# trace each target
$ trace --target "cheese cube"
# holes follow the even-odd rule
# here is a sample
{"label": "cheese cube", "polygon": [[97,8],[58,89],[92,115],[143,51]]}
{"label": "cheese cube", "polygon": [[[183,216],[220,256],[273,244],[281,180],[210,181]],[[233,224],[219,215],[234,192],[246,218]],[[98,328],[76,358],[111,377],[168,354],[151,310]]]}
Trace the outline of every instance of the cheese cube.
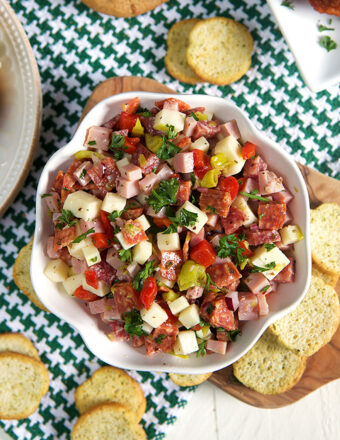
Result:
{"label": "cheese cube", "polygon": [[101,262],[101,257],[99,252],[97,248],[92,244],[91,245],[84,247],[82,250],[84,257],[86,260],[88,266],[91,266],[100,262]]}
{"label": "cheese cube", "polygon": [[143,229],[145,231],[150,228],[151,225],[150,224],[145,216],[146,215],[142,215],[135,220],[138,221],[141,225],[141,226]]}
{"label": "cheese cube", "polygon": [[235,175],[241,171],[245,163],[245,161],[242,156],[242,149],[236,138],[232,136],[227,136],[216,144],[214,152],[215,154],[219,153],[223,153],[228,162],[228,163],[223,170],[223,175],[228,176]]}
{"label": "cheese cube", "polygon": [[209,150],[209,143],[205,137],[203,136],[199,138],[196,141],[191,144],[190,148],[191,150],[196,149],[206,152]]}
{"label": "cheese cube", "polygon": [[169,280],[161,276],[159,271],[158,271],[155,276],[156,279],[160,285],[164,285],[170,288],[174,287],[175,281]]}
{"label": "cheese cube", "polygon": [[192,304],[180,313],[178,318],[181,323],[188,329],[200,323],[200,319],[199,310],[198,306],[196,304]]}
{"label": "cheese cube", "polygon": [[156,303],[154,302],[150,308],[151,309],[147,310],[143,308],[140,313],[143,320],[144,321],[152,327],[155,328],[159,327],[162,324],[168,319],[168,316],[164,309]]}
{"label": "cheese cube", "polygon": [[74,292],[78,287],[82,286],[84,279],[85,279],[84,274],[76,274],[69,277],[65,280],[62,283],[68,295],[73,296]]}
{"label": "cheese cube", "polygon": [[67,246],[70,255],[78,259],[83,260],[84,258],[84,253],[83,255],[82,249],[93,244],[91,238],[88,237],[83,240],[82,240],[78,243],[72,243]]}
{"label": "cheese cube", "polygon": [[121,232],[120,232],[115,235],[115,236],[119,241],[122,247],[126,250],[131,248],[135,245],[133,244],[127,244]]}
{"label": "cheese cube", "polygon": [[136,245],[133,249],[133,261],[137,262],[138,264],[142,265],[149,259],[152,254],[152,246],[151,242],[144,240]]}
{"label": "cheese cube", "polygon": [[262,272],[265,277],[269,280],[271,280],[283,269],[291,262],[282,251],[276,246],[272,249],[268,251],[264,245],[256,249],[255,253],[250,259],[252,264],[265,269],[265,266],[273,262],[275,263],[275,267]]}
{"label": "cheese cube", "polygon": [[178,314],[190,306],[185,296],[180,296],[180,297],[176,299],[173,301],[168,301],[168,305],[173,315],[177,315]]}
{"label": "cheese cube", "polygon": [[251,225],[252,223],[257,222],[257,218],[252,211],[249,206],[244,196],[240,195],[236,197],[236,198],[232,204],[232,205],[240,210],[246,215],[247,219],[243,222],[243,226],[247,227]]}
{"label": "cheese cube", "polygon": [[280,234],[282,242],[285,245],[293,244],[303,239],[304,237],[303,233],[301,231],[300,227],[296,225],[289,225],[280,230]]}
{"label": "cheese cube", "polygon": [[69,267],[65,262],[60,259],[55,259],[57,260],[50,260],[48,264],[46,266],[44,270],[44,272],[45,276],[53,282],[61,282],[67,279],[68,275]]}
{"label": "cheese cube", "polygon": [[71,211],[74,216],[86,220],[91,220],[99,216],[102,203],[102,201],[93,195],[81,190],[70,194],[67,197],[64,204],[63,209]]}
{"label": "cheese cube", "polygon": [[122,197],[115,193],[109,192],[105,195],[105,197],[103,201],[101,209],[106,212],[111,213],[114,211],[118,211],[119,212],[123,210],[126,204],[126,198]]}
{"label": "cheese cube", "polygon": [[198,349],[197,340],[194,331],[189,330],[187,331],[180,331],[177,337],[176,342],[174,348],[174,352],[175,354],[186,355],[197,351]]}
{"label": "cheese cube", "polygon": [[100,280],[98,282],[98,288],[95,288],[87,283],[85,277],[83,277],[82,283],[82,287],[87,290],[96,295],[102,297],[109,293],[110,291],[110,286],[104,282]]}
{"label": "cheese cube", "polygon": [[192,212],[197,214],[197,219],[194,225],[192,226],[185,226],[187,229],[195,233],[195,234],[199,233],[203,226],[207,223],[208,219],[207,215],[197,207],[187,200],[176,213],[176,217],[180,218],[180,213],[182,209]]}
{"label": "cheese cube", "polygon": [[120,172],[121,172],[121,168],[122,168],[127,165],[130,164],[130,160],[126,157],[124,157],[124,158],[116,162],[116,165],[119,171]]}
{"label": "cheese cube", "polygon": [[143,322],[142,327],[143,331],[148,335],[151,334],[152,330],[153,332],[153,327],[148,324],[145,322]]}
{"label": "cheese cube", "polygon": [[208,120],[212,120],[212,118],[214,114],[212,111],[206,110],[205,109],[204,113],[208,118]]}
{"label": "cheese cube", "polygon": [[210,331],[210,326],[204,326],[201,330],[197,331],[196,332],[196,336],[202,339],[209,339],[212,334],[211,329]]}
{"label": "cheese cube", "polygon": [[142,192],[140,192],[136,197],[137,201],[143,206],[145,206],[146,202],[146,199],[149,195]]}
{"label": "cheese cube", "polygon": [[169,130],[167,126],[173,126],[176,131],[179,132],[183,130],[186,116],[185,114],[175,110],[163,109],[157,113],[155,118],[154,125],[154,129],[166,132]]}
{"label": "cheese cube", "polygon": [[177,233],[165,234],[161,233],[157,233],[157,244],[160,251],[171,251],[180,250],[180,241],[179,234]]}

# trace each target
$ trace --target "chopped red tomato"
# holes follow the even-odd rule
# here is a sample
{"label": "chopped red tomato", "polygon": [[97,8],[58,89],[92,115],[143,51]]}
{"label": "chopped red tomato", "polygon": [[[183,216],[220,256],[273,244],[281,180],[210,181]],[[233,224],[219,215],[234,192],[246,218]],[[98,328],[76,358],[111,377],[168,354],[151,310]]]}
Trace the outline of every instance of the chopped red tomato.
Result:
{"label": "chopped red tomato", "polygon": [[158,291],[156,279],[155,278],[150,276],[151,277],[146,278],[143,283],[143,287],[140,294],[140,299],[144,307],[148,310],[151,306],[153,302],[156,297]]}
{"label": "chopped red tomato", "polygon": [[168,316],[168,320],[165,322],[168,323],[174,324],[178,322],[178,318],[174,315],[172,313],[166,302],[163,299],[155,301],[163,308],[163,309],[167,314]]}
{"label": "chopped red tomato", "polygon": [[80,286],[74,291],[74,296],[85,301],[91,302],[97,300],[98,300],[99,297],[96,295],[83,288],[84,287]]}
{"label": "chopped red tomato", "polygon": [[256,145],[252,143],[248,142],[246,142],[242,148],[242,156],[244,160],[246,160],[252,158],[256,153]]}
{"label": "chopped red tomato", "polygon": [[218,185],[218,189],[229,192],[232,200],[234,200],[236,197],[238,193],[239,189],[239,184],[236,178],[232,176],[228,176],[230,177],[220,177]]}
{"label": "chopped red tomato", "polygon": [[136,123],[138,116],[134,114],[130,114],[123,111],[120,116],[119,123],[119,127],[121,130],[126,129],[130,130],[131,132]]}
{"label": "chopped red tomato", "polygon": [[198,149],[194,149],[192,150],[193,154],[194,164],[194,168],[199,168],[199,169],[204,167],[205,163],[204,159],[205,155],[204,151]]}
{"label": "chopped red tomato", "polygon": [[125,153],[132,154],[136,151],[137,145],[140,141],[140,138],[136,137],[132,138],[125,136],[125,147],[129,147],[128,148],[123,150]]}
{"label": "chopped red tomato", "polygon": [[140,99],[139,97],[135,97],[130,101],[122,106],[123,110],[123,112],[130,114],[132,114],[136,112],[140,105]]}
{"label": "chopped red tomato", "polygon": [[[238,241],[238,243],[239,247],[243,249],[242,254],[243,255],[247,257],[254,255],[254,252],[249,249],[249,247],[248,242],[244,241]],[[248,244],[248,248],[247,246]]]}
{"label": "chopped red tomato", "polygon": [[111,224],[108,216],[110,214],[105,211],[101,210],[100,213],[101,221],[105,230],[105,232],[108,236],[110,240],[113,240],[114,234],[114,230]]}
{"label": "chopped red tomato", "polygon": [[202,150],[195,149],[191,151],[193,151],[194,165],[195,173],[199,179],[202,179],[208,170],[212,169],[210,161],[210,157],[203,152]]}
{"label": "chopped red tomato", "polygon": [[121,229],[122,234],[125,241],[128,245],[134,245],[142,241],[147,239],[147,237],[140,223],[136,220],[128,220],[125,224]]}
{"label": "chopped red tomato", "polygon": [[165,217],[166,218],[155,218],[157,217],[153,218],[153,223],[158,227],[166,227],[166,228],[171,224],[172,224],[171,220]]}
{"label": "chopped red tomato", "polygon": [[98,282],[98,278],[96,272],[89,270],[85,270],[84,275],[85,273],[85,278],[88,285],[89,285],[95,289],[97,289],[99,285]]}
{"label": "chopped red tomato", "polygon": [[186,136],[178,140],[174,141],[174,142],[178,147],[182,149],[186,147],[191,145],[191,138]]}
{"label": "chopped red tomato", "polygon": [[73,226],[72,227],[68,227],[64,229],[55,231],[54,244],[54,250],[57,252],[64,247],[70,244],[75,239],[77,234],[76,232],[76,228],[77,227]]}
{"label": "chopped red tomato", "polygon": [[155,104],[158,108],[162,109],[164,105],[165,102],[173,103],[177,103],[178,105],[178,110],[181,112],[185,111],[190,109],[190,106],[186,103],[178,99],[174,98],[170,98],[155,102]]}
{"label": "chopped red tomato", "polygon": [[202,241],[192,248],[190,254],[191,259],[195,261],[197,263],[205,267],[208,267],[216,261],[216,253],[212,245],[206,240],[202,240]]}
{"label": "chopped red tomato", "polygon": [[112,246],[112,241],[107,233],[96,233],[91,236],[93,244],[96,248],[101,249],[106,249]]}

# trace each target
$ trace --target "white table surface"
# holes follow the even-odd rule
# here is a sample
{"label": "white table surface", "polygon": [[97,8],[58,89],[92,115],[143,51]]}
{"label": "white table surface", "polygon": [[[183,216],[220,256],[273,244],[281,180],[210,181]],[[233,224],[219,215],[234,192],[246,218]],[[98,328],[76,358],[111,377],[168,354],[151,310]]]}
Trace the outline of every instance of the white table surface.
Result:
{"label": "white table surface", "polygon": [[250,440],[340,440],[340,380],[336,380],[322,387],[294,404],[278,409],[260,409],[248,405],[227,394],[208,382],[201,384],[191,400],[180,415],[178,420],[167,435],[166,440]]}

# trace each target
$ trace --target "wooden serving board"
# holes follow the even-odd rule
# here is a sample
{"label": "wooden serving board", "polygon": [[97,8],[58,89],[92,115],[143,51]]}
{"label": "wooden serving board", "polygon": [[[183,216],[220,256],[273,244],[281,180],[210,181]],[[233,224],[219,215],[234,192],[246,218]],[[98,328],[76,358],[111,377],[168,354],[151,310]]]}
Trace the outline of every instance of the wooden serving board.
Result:
{"label": "wooden serving board", "polygon": [[[340,377],[340,327],[330,343],[308,359],[306,369],[301,379],[295,387],[284,393],[274,396],[261,394],[235,382],[232,373],[232,365],[214,373],[209,380],[221,389],[242,401],[251,405],[262,408],[279,408],[295,402],[325,384]],[[146,91],[172,94],[176,92],[152,79],[140,77],[115,77],[107,80],[97,86],[91,95],[84,109],[81,120],[93,106],[105,98],[120,93],[130,91]],[[325,202],[336,202],[340,204],[340,182],[324,175],[306,166],[298,164],[308,187],[311,209]],[[337,291],[340,297],[340,283],[337,284]]]}

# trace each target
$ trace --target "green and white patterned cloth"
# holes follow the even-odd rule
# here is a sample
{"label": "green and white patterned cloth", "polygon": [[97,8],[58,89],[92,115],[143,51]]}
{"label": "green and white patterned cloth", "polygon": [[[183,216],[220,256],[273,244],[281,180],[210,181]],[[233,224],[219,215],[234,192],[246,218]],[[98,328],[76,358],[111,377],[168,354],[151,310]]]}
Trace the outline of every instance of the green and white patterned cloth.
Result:
{"label": "green and white patterned cloth", "polygon": [[[44,105],[40,149],[26,183],[16,200],[0,222],[0,332],[13,331],[21,332],[33,340],[50,373],[50,390],[36,413],[26,420],[1,422],[1,426],[16,439],[25,440],[42,439],[67,439],[78,414],[74,404],[74,389],[102,364],[87,350],[78,334],[69,325],[50,314],[38,310],[18,290],[12,281],[12,266],[19,249],[29,241],[34,231],[34,207],[37,182],[43,166],[54,151],[64,145],[71,138],[85,103],[94,87],[107,78],[114,76],[129,75],[147,76],[164,83],[179,92],[200,93],[225,97],[244,109],[256,125],[298,160],[339,179],[340,169],[339,146],[340,142],[339,103],[339,87],[335,86],[326,91],[314,94],[305,86],[290,52],[264,0],[173,0],[144,15],[129,19],[115,18],[99,14],[89,9],[79,0],[10,0],[11,4],[23,25],[32,45],[39,66],[42,82]],[[231,17],[245,24],[252,33],[255,45],[251,70],[239,81],[231,86],[219,87],[207,84],[192,86],[177,82],[167,74],[164,64],[167,32],[171,25],[184,18],[205,18],[213,16]],[[174,385],[165,374],[130,372],[141,384],[147,397],[147,411],[142,421],[149,439],[163,439],[169,425],[175,421],[179,408],[184,406],[194,389],[184,390]]]}

